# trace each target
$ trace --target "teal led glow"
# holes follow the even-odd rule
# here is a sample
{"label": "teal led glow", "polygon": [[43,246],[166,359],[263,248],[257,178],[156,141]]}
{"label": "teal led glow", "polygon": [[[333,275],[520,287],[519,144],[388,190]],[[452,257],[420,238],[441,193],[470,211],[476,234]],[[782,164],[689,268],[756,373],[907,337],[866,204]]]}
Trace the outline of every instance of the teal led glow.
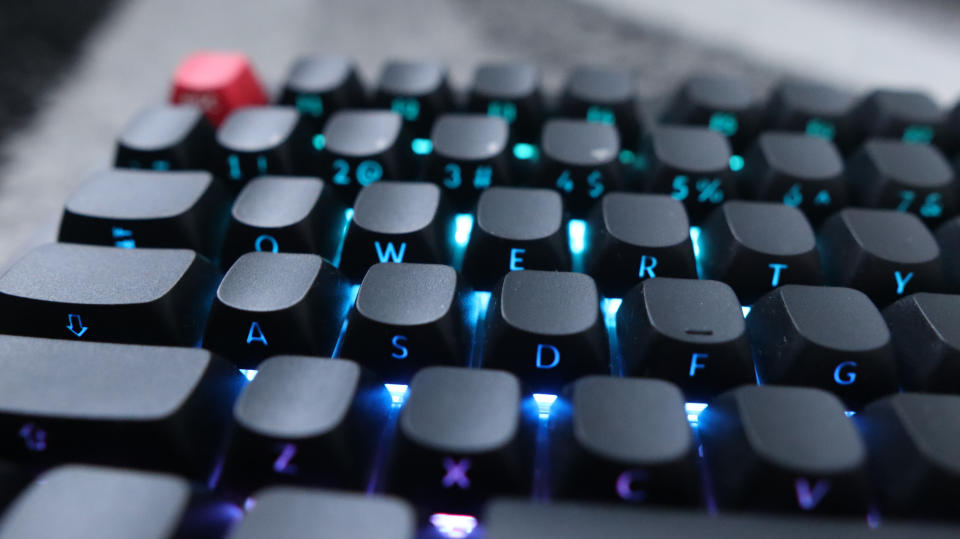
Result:
{"label": "teal led glow", "polygon": [[923,125],[911,125],[904,129],[902,137],[902,141],[909,143],[928,144],[932,142],[934,137],[934,130],[931,126]]}
{"label": "teal led glow", "polygon": [[474,218],[471,214],[457,214],[454,218],[454,241],[456,246],[464,247],[468,244],[472,230]]}
{"label": "teal led glow", "polygon": [[809,136],[821,138],[828,140],[833,140],[835,133],[835,125],[831,122],[816,118],[811,118],[807,123],[805,129],[805,133]]}
{"label": "teal led glow", "polygon": [[420,104],[417,99],[413,98],[395,97],[391,103],[391,110],[402,116],[407,121],[414,121],[418,118],[420,110]]}
{"label": "teal led glow", "polygon": [[613,325],[618,311],[622,303],[622,298],[601,298],[601,310],[604,314],[605,319],[610,323],[607,325]]}
{"label": "teal led glow", "polygon": [[584,220],[576,219],[571,219],[568,224],[568,234],[570,250],[575,255],[582,254],[586,248],[586,233],[587,225]]}
{"label": "teal led glow", "polygon": [[709,119],[708,126],[709,129],[719,132],[727,136],[732,136],[738,131],[739,127],[737,117],[733,114],[726,112],[718,112],[713,113]]}
{"label": "teal led glow", "polygon": [[411,149],[415,155],[428,155],[432,152],[433,148],[433,144],[430,139],[422,138],[414,138],[411,143]]}
{"label": "teal led glow", "polygon": [[745,162],[743,157],[739,155],[735,154],[729,158],[729,166],[730,170],[734,172],[738,172],[743,169]]}
{"label": "teal led glow", "polygon": [[339,357],[339,354],[342,347],[348,324],[348,320],[346,316],[356,301],[357,296],[359,292],[360,284],[349,286],[345,299],[343,311],[344,319],[332,352],[330,357],[334,358]]}
{"label": "teal led glow", "polygon": [[692,427],[697,427],[699,424],[699,418],[702,413],[708,406],[706,403],[688,402],[685,405],[685,409],[688,421]]}
{"label": "teal led glow", "polygon": [[152,170],[163,171],[170,170],[171,166],[170,162],[166,160],[155,160],[152,164]]}
{"label": "teal led glow", "polygon": [[741,307],[744,318],[746,318],[749,314],[751,310],[751,307],[749,306],[743,306]]}
{"label": "teal led glow", "polygon": [[846,416],[847,417],[851,417],[855,415],[856,413],[857,412],[850,410],[848,410],[844,412]]}
{"label": "teal led glow", "polygon": [[509,101],[502,101],[494,100],[489,103],[487,109],[487,115],[500,117],[504,119],[508,124],[512,124],[516,120],[517,114],[517,109],[515,104]]}
{"label": "teal led glow", "polygon": [[325,147],[325,136],[322,134],[316,134],[312,139],[312,144],[315,150],[322,151]]}
{"label": "teal led glow", "polygon": [[527,143],[518,143],[513,146],[513,154],[516,159],[521,160],[529,160],[536,159],[538,155],[538,150],[535,145]]}
{"label": "teal led glow", "polygon": [[391,398],[391,406],[398,407],[404,403],[408,392],[408,385],[402,384],[393,384],[385,383],[384,386]]}
{"label": "teal led glow", "polygon": [[532,396],[537,406],[538,414],[541,419],[545,419],[549,417],[551,409],[559,396],[552,394],[534,393]]}
{"label": "teal led glow", "polygon": [[636,154],[632,151],[628,149],[622,149],[619,154],[619,161],[624,165],[629,166],[634,164],[637,158]]}
{"label": "teal led glow", "polygon": [[253,381],[256,376],[258,371],[254,369],[238,369],[243,376],[249,381]]}
{"label": "teal led glow", "polygon": [[317,95],[301,95],[296,98],[296,107],[300,112],[311,116],[318,117],[322,115],[324,110],[322,97]]}
{"label": "teal led glow", "polygon": [[615,116],[613,112],[610,108],[601,106],[590,106],[586,113],[586,120],[589,122],[606,124],[611,125],[615,124]]}
{"label": "teal led glow", "polygon": [[693,249],[698,275],[699,278],[703,279],[703,274],[701,262],[701,252],[702,252],[700,243],[701,231],[700,227],[695,226],[691,226],[689,232]]}

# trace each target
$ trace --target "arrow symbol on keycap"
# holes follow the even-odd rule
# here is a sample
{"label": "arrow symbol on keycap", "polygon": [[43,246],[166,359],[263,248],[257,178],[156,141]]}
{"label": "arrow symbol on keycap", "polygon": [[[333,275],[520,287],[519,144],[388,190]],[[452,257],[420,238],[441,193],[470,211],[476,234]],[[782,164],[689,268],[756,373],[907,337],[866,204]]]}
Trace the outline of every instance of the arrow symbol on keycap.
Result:
{"label": "arrow symbol on keycap", "polygon": [[89,327],[83,326],[82,321],[80,316],[76,314],[68,314],[68,322],[67,329],[79,338],[83,336]]}
{"label": "arrow symbol on keycap", "polygon": [[804,478],[798,478],[795,482],[795,488],[798,502],[801,508],[805,510],[810,510],[817,506],[822,499],[830,489],[830,481],[825,479],[817,481],[811,490],[808,480]]}

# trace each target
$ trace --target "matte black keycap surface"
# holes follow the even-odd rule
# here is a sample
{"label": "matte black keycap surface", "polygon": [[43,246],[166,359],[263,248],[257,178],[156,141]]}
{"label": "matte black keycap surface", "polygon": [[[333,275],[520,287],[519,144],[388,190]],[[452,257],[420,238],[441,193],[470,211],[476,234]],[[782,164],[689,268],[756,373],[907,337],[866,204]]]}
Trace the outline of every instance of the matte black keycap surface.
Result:
{"label": "matte black keycap surface", "polygon": [[908,390],[953,393],[960,393],[960,296],[944,294],[925,293],[921,292],[902,298],[885,309],[883,315],[890,329],[896,350],[902,387]]}
{"label": "matte black keycap surface", "polygon": [[439,364],[466,365],[467,360],[464,335],[465,329],[460,303],[460,288],[458,276],[453,268],[441,265],[404,263],[400,264],[375,264],[366,274],[360,286],[355,306],[350,312],[340,356],[357,361],[390,381],[407,380],[417,370],[425,366]]}
{"label": "matte black keycap surface", "polygon": [[704,455],[709,465],[718,503],[723,507],[733,508],[748,507],[821,512],[860,511],[866,507],[867,481],[866,473],[867,451],[852,421],[845,416],[843,403],[827,392],[810,388],[772,387],[744,387],[726,393],[714,399],[699,417]]}
{"label": "matte black keycap surface", "polygon": [[382,179],[398,177],[401,166],[399,152],[401,141],[402,116],[390,111],[345,109],[335,112],[326,123],[323,130],[323,138],[313,137],[313,146],[318,151],[316,169],[320,176],[329,180],[340,193],[344,201],[350,204],[360,188]]}
{"label": "matte black keycap surface", "polygon": [[397,432],[398,437],[391,463],[391,489],[426,502],[439,503],[440,507],[463,511],[472,508],[477,501],[494,494],[521,493],[528,489],[532,475],[529,454],[521,449],[531,443],[521,419],[521,397],[519,380],[511,374],[499,371],[444,367],[430,367],[419,372],[411,382],[407,401],[400,415]]}
{"label": "matte black keycap surface", "polygon": [[488,290],[507,272],[525,269],[556,270],[566,270],[570,268],[570,258],[563,222],[563,201],[557,192],[546,189],[493,187],[482,193],[478,200],[475,223],[464,257],[463,269],[465,280],[474,286]]}
{"label": "matte black keycap surface", "polygon": [[368,268],[377,263],[394,263],[407,262],[440,263],[445,260],[444,235],[448,228],[446,220],[449,214],[446,209],[440,188],[435,184],[424,182],[409,182],[385,181],[363,188],[357,197],[351,221],[345,238],[340,268],[353,281],[361,280]]}
{"label": "matte black keycap surface", "polygon": [[650,376],[668,380],[680,386],[690,398],[703,400],[737,385],[752,383],[755,378],[740,304],[731,287],[721,282],[689,279],[658,278],[645,281],[632,289],[625,297],[617,313],[617,331],[623,355],[623,371],[627,376]]}
{"label": "matte black keycap surface", "polygon": [[539,130],[542,112],[542,100],[539,87],[540,82],[538,70],[535,65],[519,63],[492,63],[478,66],[474,74],[473,84],[469,94],[469,108],[476,112],[503,118],[510,126],[512,136],[525,140],[531,140],[535,138]]}
{"label": "matte black keycap surface", "polygon": [[589,376],[578,380],[563,391],[564,407],[555,405],[551,414],[557,434],[551,441],[551,473],[559,496],[623,501],[631,503],[689,503],[698,501],[698,477],[695,458],[695,443],[684,409],[683,394],[671,384],[655,380],[624,379],[605,376]]}
{"label": "matte black keycap surface", "polygon": [[[944,223],[936,229],[936,239],[940,247],[942,266],[944,276],[948,283],[960,283],[960,217],[954,217]],[[956,290],[956,285],[948,288],[952,291]]]}
{"label": "matte black keycap surface", "polygon": [[96,173],[76,189],[66,203],[60,227],[59,241],[105,245],[124,248],[147,247],[168,247],[192,249],[213,258],[219,251],[226,222],[227,195],[221,184],[208,173],[199,171],[153,172],[112,169]]}
{"label": "matte black keycap surface", "polygon": [[210,314],[203,345],[231,360],[240,368],[252,368],[271,355],[293,353],[328,355],[332,353],[347,306],[347,283],[332,265],[317,255],[282,253],[246,253],[234,263],[221,281]]}
{"label": "matte black keycap surface", "polygon": [[214,129],[206,120],[201,109],[193,105],[183,104],[163,104],[150,107],[142,111],[128,123],[118,137],[115,161],[117,167],[160,170],[187,169],[203,169],[208,165],[210,151],[214,143]]}
{"label": "matte black keycap surface", "polygon": [[930,143],[937,140],[944,120],[944,113],[930,97],[923,92],[908,90],[877,90],[866,97],[857,107],[856,118],[867,137],[892,138],[911,143]]}
{"label": "matte black keycap surface", "polygon": [[33,464],[85,461],[170,470],[198,477],[209,472],[227,425],[231,406],[242,385],[242,377],[229,363],[202,349],[66,342],[59,340],[4,336],[0,340],[0,361],[4,374],[0,382],[0,456]]}
{"label": "matte black keycap surface", "polygon": [[797,80],[785,80],[774,89],[766,113],[766,123],[769,128],[798,132],[810,137],[819,138],[834,142],[840,150],[846,153],[852,149],[858,138],[858,130],[853,117],[853,112],[857,103],[854,95],[823,84]]}
{"label": "matte black keycap surface", "polygon": [[510,184],[507,156],[510,137],[508,124],[503,118],[480,114],[452,113],[440,116],[433,125],[431,136],[433,151],[429,157],[425,178],[442,186],[459,208],[467,211],[471,210],[479,192],[493,185]]}
{"label": "matte black keycap surface", "polygon": [[190,250],[168,249],[133,249],[67,244],[49,244],[34,248],[13,264],[0,279],[0,332],[67,339],[192,346],[199,341],[219,276],[215,268],[205,259]]}
{"label": "matte black keycap surface", "polygon": [[573,70],[568,78],[563,95],[562,112],[564,116],[585,118],[589,122],[612,125],[616,127],[626,145],[634,145],[639,134],[639,128],[635,100],[635,77],[631,71],[614,67],[582,66]]}
{"label": "matte black keycap surface", "polygon": [[344,57],[327,55],[329,56],[307,56],[299,58],[292,66],[286,78],[280,102],[286,105],[292,105],[304,116],[317,124],[333,112],[339,109],[362,105],[364,100],[363,91],[353,62]]}
{"label": "matte black keycap surface", "polygon": [[848,175],[852,182],[858,204],[864,206],[895,209],[916,214],[925,220],[937,222],[956,213],[956,197],[955,174],[949,163],[936,147],[924,144],[917,144],[892,140],[874,139],[866,142],[850,160],[848,166]]}
{"label": "matte black keycap surface", "polygon": [[673,100],[664,113],[663,122],[671,124],[701,125],[730,138],[734,148],[741,149],[752,139],[758,127],[760,107],[758,101],[744,80],[734,77],[718,75],[701,75],[689,78],[678,90]]}
{"label": "matte black keycap surface", "polygon": [[915,215],[891,210],[876,210],[848,208],[829,218],[820,230],[819,247],[827,284],[852,287],[863,291],[879,306],[884,306],[903,296],[920,291],[940,291],[944,287],[939,247],[933,235]]}
{"label": "matte black keycap surface", "polygon": [[746,323],[755,361],[758,378],[762,383],[812,386],[831,391],[851,405],[859,405],[895,391],[897,387],[895,356],[889,330],[874,304],[863,293],[849,288],[785,285],[770,292],[753,305]]}
{"label": "matte black keycap surface", "polygon": [[26,470],[15,464],[0,458],[0,511],[2,511],[13,498],[28,484],[31,479]]}
{"label": "matte black keycap surface", "polygon": [[635,284],[644,279],[656,277],[697,278],[697,272],[692,242],[689,233],[689,221],[682,203],[665,195],[623,193],[619,192],[606,194],[595,206],[591,216],[587,272],[595,278],[602,293],[609,297],[621,297]]}
{"label": "matte black keycap surface", "polygon": [[599,297],[594,280],[585,274],[527,270],[510,272],[500,282],[493,292],[486,315],[486,340],[482,364],[485,368],[497,368],[511,371],[536,389],[551,389],[555,391],[565,383],[585,374],[609,372],[609,354],[606,334],[600,312]]}
{"label": "matte black keycap surface", "polygon": [[256,176],[268,174],[299,174],[306,165],[310,136],[308,125],[295,108],[282,106],[258,106],[242,108],[232,113],[217,130],[216,139],[219,151],[218,162],[214,172],[234,185]]}
{"label": "matte black keycap surface", "polygon": [[397,498],[382,496],[372,497],[356,493],[287,487],[271,487],[255,494],[256,504],[232,530],[228,539],[261,539],[265,537],[281,537],[285,539],[312,539],[318,537],[353,539],[377,538],[382,539],[414,539],[416,521],[413,509],[407,502]]}
{"label": "matte black keycap surface", "polygon": [[588,211],[603,194],[609,191],[618,190],[621,186],[618,157],[620,150],[620,138],[617,131],[611,125],[582,120],[554,119],[546,123],[541,134],[541,145],[540,186],[555,189],[561,192],[570,211],[581,213]]}
{"label": "matte black keycap surface", "polygon": [[822,275],[814,231],[803,213],[795,208],[777,203],[738,201],[729,201],[712,213],[703,224],[700,242],[703,277],[725,282],[731,285],[744,305],[749,305],[771,289],[784,284],[822,284]]}
{"label": "matte black keycap surface", "polygon": [[399,114],[415,133],[426,135],[436,116],[451,109],[453,99],[447,80],[446,69],[440,64],[424,61],[393,61],[386,64],[381,71],[375,90],[375,104],[380,107],[387,108]]}

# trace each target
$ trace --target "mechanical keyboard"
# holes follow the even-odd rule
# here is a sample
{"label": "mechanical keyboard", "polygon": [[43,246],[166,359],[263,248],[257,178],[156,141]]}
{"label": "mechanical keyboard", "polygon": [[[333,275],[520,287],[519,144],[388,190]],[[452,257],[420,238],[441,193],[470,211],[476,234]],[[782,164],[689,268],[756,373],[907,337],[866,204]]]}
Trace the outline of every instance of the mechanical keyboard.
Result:
{"label": "mechanical keyboard", "polygon": [[90,175],[64,203],[57,242],[38,246],[14,261],[0,279],[0,539],[28,538],[488,537],[947,537],[960,535],[960,354],[960,103],[945,111],[921,91],[885,87],[860,96],[818,82],[787,78],[761,96],[748,81],[731,75],[693,74],[668,95],[641,98],[633,71],[599,64],[573,68],[559,92],[545,91],[536,65],[510,62],[477,65],[469,87],[453,85],[443,64],[417,60],[386,62],[376,81],[363,81],[350,58],[308,55],[293,61],[279,92],[271,92],[241,52],[192,53],[172,72],[168,103],[147,105],[116,135],[113,166]]}

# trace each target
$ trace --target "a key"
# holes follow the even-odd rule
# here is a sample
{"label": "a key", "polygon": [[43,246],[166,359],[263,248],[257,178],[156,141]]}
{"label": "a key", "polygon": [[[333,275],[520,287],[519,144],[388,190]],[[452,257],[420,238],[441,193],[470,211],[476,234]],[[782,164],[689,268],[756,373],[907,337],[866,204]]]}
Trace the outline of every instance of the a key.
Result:
{"label": "a key", "polygon": [[764,202],[728,201],[712,213],[703,224],[700,240],[700,253],[704,277],[729,283],[737,293],[742,304],[749,305],[768,291],[783,284],[821,284],[823,279],[814,231],[803,213],[796,208],[776,203]]}
{"label": "a key", "polygon": [[594,277],[601,292],[607,297],[622,297],[633,285],[647,278],[662,277],[696,278],[697,273],[692,241],[689,234],[689,222],[683,204],[665,195],[618,193],[606,194],[591,213],[587,272]]}
{"label": "a key", "polygon": [[344,274],[355,282],[361,280],[369,267],[378,263],[396,263],[407,262],[440,263],[445,260],[444,234],[447,230],[447,220],[449,215],[439,187],[433,183],[417,182],[384,181],[363,188],[357,196],[352,217],[345,239],[340,267]]}
{"label": "a key", "polygon": [[798,80],[784,80],[774,90],[766,110],[766,124],[768,128],[804,133],[807,136],[831,141],[842,151],[846,153],[853,149],[858,140],[858,131],[852,114],[857,103],[854,95],[823,84]]}
{"label": "a key", "polygon": [[754,382],[754,374],[741,306],[732,289],[722,282],[690,279],[657,278],[645,281],[632,289],[625,297],[617,313],[617,331],[623,355],[623,371],[630,376],[649,376],[668,380],[680,386],[691,399],[704,400],[729,388]]}
{"label": "a key", "polygon": [[759,101],[743,80],[737,77],[718,75],[700,75],[689,78],[677,91],[672,101],[667,107],[662,118],[663,123],[704,126],[729,138],[735,150],[741,150],[752,140],[759,126],[759,119],[761,107]]}
{"label": "a key", "polygon": [[857,406],[897,390],[895,355],[889,331],[876,307],[864,293],[849,288],[785,285],[770,292],[755,303],[746,320],[747,332],[750,340],[759,381],[765,384],[801,385],[821,388],[835,393],[849,405]]}
{"label": "a key", "polygon": [[288,487],[272,487],[255,494],[256,504],[230,532],[229,539],[261,539],[265,537],[281,537],[285,539],[307,539],[322,537],[349,539],[415,539],[416,520],[413,508],[403,499],[385,496],[370,496],[357,493]]}
{"label": "a key", "polygon": [[254,368],[267,357],[278,354],[293,353],[328,355],[332,353],[347,306],[347,283],[330,263],[313,254],[269,253],[247,253],[239,258],[228,271],[219,286],[209,318],[203,346],[229,359],[241,368]]}
{"label": "a key", "polygon": [[955,175],[951,165],[935,146],[891,140],[875,139],[866,142],[849,161],[847,170],[858,204],[863,206],[894,209],[917,214],[926,221],[935,223],[956,213]]}
{"label": "a key", "polygon": [[870,463],[884,513],[893,515],[916,514],[954,517],[956,513],[956,499],[960,492],[960,462],[957,458],[956,441],[960,433],[960,396],[911,393],[901,393],[871,403],[855,418],[870,449]]}
{"label": "a key", "polygon": [[415,371],[425,366],[441,364],[466,365],[465,329],[460,302],[460,288],[456,272],[450,266],[406,263],[402,264],[377,264],[371,267],[361,283],[355,304],[349,315],[340,356],[357,361],[390,381],[407,381]]}
{"label": "a key", "polygon": [[33,465],[60,462],[94,462],[168,470],[200,478],[210,471],[226,430],[232,404],[242,386],[243,378],[228,362],[201,349],[75,342],[3,335],[0,339],[0,361],[4,374],[0,382],[0,456]]}
{"label": "a key", "polygon": [[310,130],[307,124],[294,107],[265,106],[243,108],[232,113],[217,130],[216,138],[218,149],[217,165],[213,170],[236,189],[245,181],[256,176],[272,174],[297,174],[304,170],[309,153]]}
{"label": "a key", "polygon": [[548,189],[493,187],[482,193],[479,198],[476,213],[476,221],[464,256],[463,271],[466,282],[481,289],[488,290],[507,272],[528,269],[569,271],[571,263],[563,221],[563,202],[558,192]]}
{"label": "a key", "polygon": [[526,427],[521,417],[521,394],[519,380],[511,374],[499,371],[448,367],[430,367],[419,372],[411,382],[406,403],[400,414],[394,451],[391,461],[390,490],[421,501],[428,506],[438,506],[446,511],[472,512],[481,500],[495,494],[521,494],[528,490],[532,477],[530,445],[533,441],[531,429]]}
{"label": "a key", "polygon": [[431,133],[433,151],[429,157],[424,179],[440,184],[448,194],[448,198],[461,209],[467,211],[471,210],[479,193],[492,185],[510,184],[507,155],[510,137],[508,124],[503,118],[478,114],[454,113],[441,115],[434,124]]}
{"label": "a key", "polygon": [[692,219],[696,221],[726,200],[736,197],[736,184],[729,167],[731,152],[730,144],[722,134],[707,128],[683,126],[660,126],[646,140],[644,153],[649,161],[646,180],[647,190],[667,194],[684,203]]}
{"label": "a key", "polygon": [[572,71],[567,81],[562,100],[561,110],[564,116],[581,118],[590,122],[615,126],[622,138],[624,146],[631,147],[636,144],[640,131],[635,98],[635,77],[630,70],[611,67],[589,66],[581,66]]}
{"label": "a key", "polygon": [[219,125],[231,112],[242,107],[262,105],[267,104],[267,96],[246,56],[236,52],[223,52],[201,51],[192,54],[181,62],[174,73],[173,87],[170,99],[172,103],[182,103],[195,104],[203,110],[208,120],[215,126]]}
{"label": "a key", "polygon": [[163,104],[150,107],[142,111],[129,122],[118,137],[115,161],[117,167],[140,169],[169,170],[202,169],[208,165],[210,151],[214,145],[214,130],[205,118],[201,109],[194,105],[181,105]]}
{"label": "a key", "polygon": [[823,138],[785,132],[767,132],[760,135],[752,148],[746,155],[744,168],[740,174],[740,185],[752,198],[781,202],[786,205],[800,208],[813,223],[820,223],[830,214],[847,204],[848,190],[843,158],[833,143]]}
{"label": "a key", "polygon": [[551,415],[555,435],[551,440],[551,474],[558,496],[606,500],[620,500],[634,504],[657,503],[689,504],[699,501],[699,481],[695,457],[696,446],[684,409],[683,394],[671,384],[656,380],[623,379],[606,376],[591,376],[578,379],[562,393],[562,406],[554,405]]}
{"label": "a key", "polygon": [[4,333],[77,340],[192,346],[199,342],[219,277],[213,265],[192,251],[176,249],[127,249],[58,243],[40,246],[30,251],[12,265],[0,279],[0,330]]}
{"label": "a key", "polygon": [[384,178],[397,178],[400,171],[400,154],[402,117],[396,113],[383,110],[366,110],[347,109],[334,112],[326,123],[321,137],[314,136],[312,140],[315,151],[316,170],[321,177],[332,182],[345,202],[352,203],[359,189]]}
{"label": "a key", "polygon": [[520,63],[492,63],[478,66],[474,74],[473,83],[469,91],[468,106],[472,111],[502,118],[509,124],[512,136],[520,140],[533,141],[538,136],[543,109],[539,74],[535,65]]}
{"label": "a key", "polygon": [[274,356],[262,363],[255,378],[244,390],[233,409],[234,428],[230,441],[221,481],[232,489],[247,493],[260,486],[282,482],[321,483],[344,487],[362,488],[373,457],[372,451],[390,406],[390,398],[383,385],[377,383],[354,362],[305,356]]}
{"label": "a key", "polygon": [[446,69],[438,63],[422,61],[393,61],[386,64],[382,70],[375,88],[374,103],[379,107],[389,109],[401,116],[412,132],[421,135],[427,135],[430,127],[437,116],[451,109],[453,104],[453,98],[447,79]]}
{"label": "a key", "polygon": [[941,135],[942,124],[946,117],[940,108],[927,94],[918,91],[881,89],[873,92],[864,98],[855,111],[856,119],[866,137],[901,139],[903,142],[927,144],[938,141]]}
{"label": "a key", "polygon": [[363,89],[353,63],[346,57],[328,55],[326,56],[307,56],[299,58],[292,66],[286,78],[280,100],[281,104],[293,106],[317,128],[322,127],[322,121],[335,111],[340,109],[364,105]]}
{"label": "a key", "polygon": [[60,227],[59,241],[67,242],[106,245],[129,249],[140,247],[164,247],[193,249],[211,258],[217,258],[226,223],[228,196],[223,186],[210,173],[198,171],[182,171],[160,172],[111,169],[95,173],[76,189],[66,203]]}
{"label": "a key", "polygon": [[950,393],[960,393],[960,322],[960,296],[944,294],[925,293],[921,292],[902,298],[885,309],[882,313],[890,329],[896,350],[902,387],[910,391],[924,391]]}
{"label": "a key", "polygon": [[845,414],[843,404],[833,395],[819,389],[782,387],[743,387],[728,392],[712,400],[699,417],[703,452],[709,467],[717,501],[720,506],[731,509],[749,507],[786,510],[826,512],[849,512],[865,510],[867,499],[867,452],[854,424]]}
{"label": "a key", "polygon": [[609,191],[618,190],[622,187],[618,168],[619,164],[620,138],[617,131],[611,125],[583,120],[554,119],[545,123],[541,136],[542,162],[540,166],[539,183],[541,187],[556,189],[564,196],[566,209],[579,214],[586,213],[603,194]]}
{"label": "a key", "polygon": [[938,292],[944,287],[939,248],[933,235],[915,215],[896,211],[847,208],[829,218],[820,230],[819,243],[822,263],[828,284],[856,288],[866,293],[879,306],[885,306],[903,296],[920,291]]}
{"label": "a key", "polygon": [[329,260],[335,260],[346,222],[345,217],[346,208],[329,183],[317,178],[268,176],[255,178],[245,185],[233,204],[230,223],[225,237],[221,267],[227,268],[243,254],[249,252],[291,252],[316,253]]}
{"label": "a key", "polygon": [[606,332],[600,312],[599,297],[594,280],[585,274],[528,270],[510,272],[500,282],[493,292],[486,314],[486,342],[484,346],[482,366],[486,368],[503,369],[513,372],[535,389],[557,391],[566,383],[582,375],[609,372],[609,355]]}

